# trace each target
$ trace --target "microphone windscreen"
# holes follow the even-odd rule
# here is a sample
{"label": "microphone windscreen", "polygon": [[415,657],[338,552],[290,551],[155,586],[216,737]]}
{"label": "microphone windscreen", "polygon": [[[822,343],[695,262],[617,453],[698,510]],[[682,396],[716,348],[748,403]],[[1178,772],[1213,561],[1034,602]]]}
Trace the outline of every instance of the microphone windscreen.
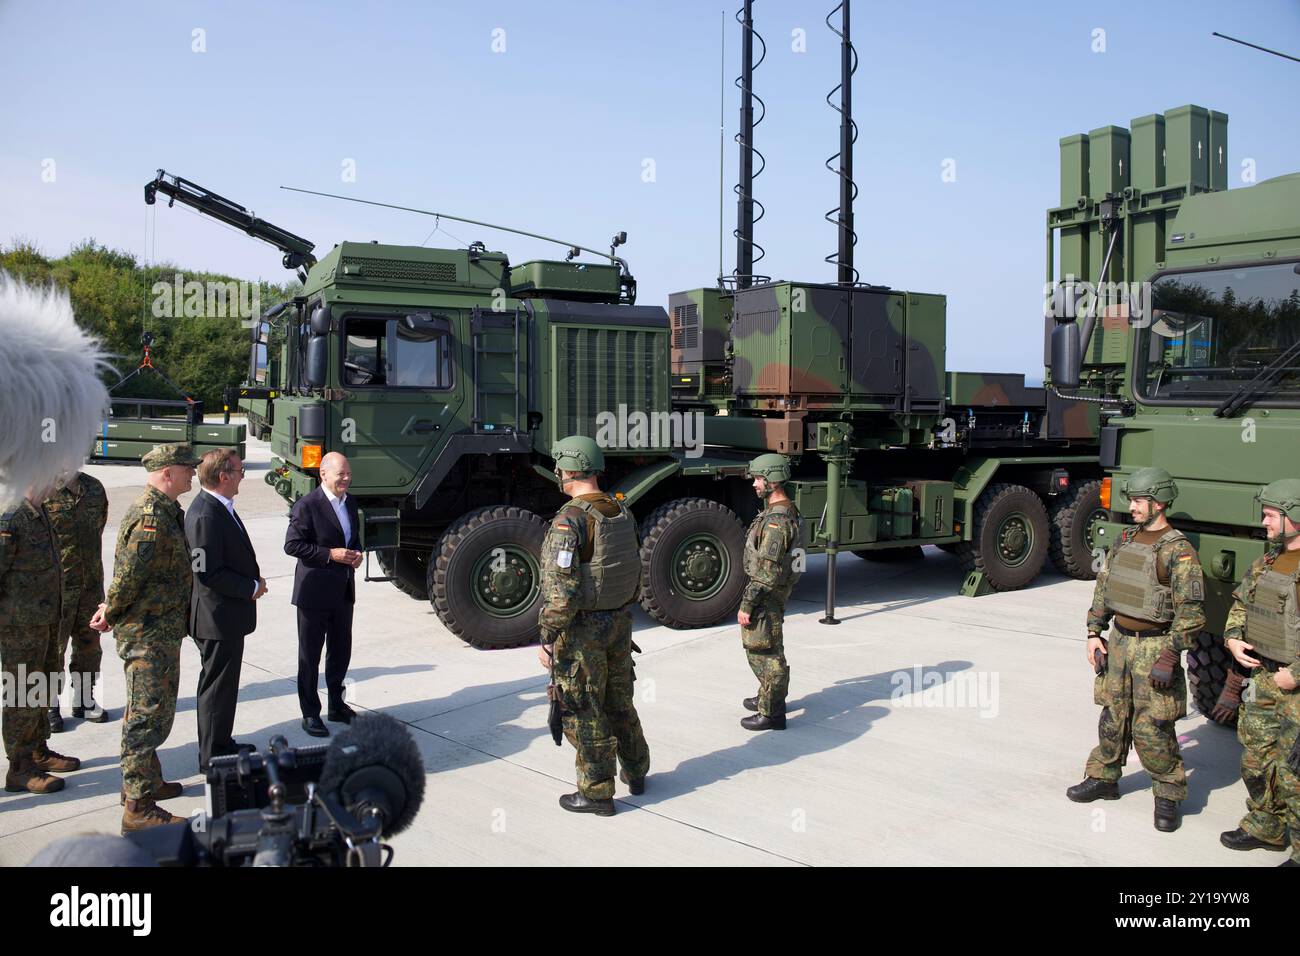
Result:
{"label": "microphone windscreen", "polygon": [[359,714],[347,728],[335,736],[328,749],[318,786],[325,793],[338,794],[342,803],[348,807],[363,788],[378,788],[382,790],[390,811],[384,830],[385,836],[400,832],[412,822],[423,799],[425,784],[425,769],[415,740],[402,723],[384,713]]}

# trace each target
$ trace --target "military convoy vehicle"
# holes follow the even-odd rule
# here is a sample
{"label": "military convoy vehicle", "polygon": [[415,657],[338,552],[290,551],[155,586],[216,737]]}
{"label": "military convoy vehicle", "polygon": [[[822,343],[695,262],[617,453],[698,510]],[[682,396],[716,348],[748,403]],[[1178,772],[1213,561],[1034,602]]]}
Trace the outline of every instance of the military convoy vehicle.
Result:
{"label": "military convoy vehicle", "polygon": [[[1156,464],[1172,473],[1180,489],[1169,518],[1195,544],[1205,572],[1207,628],[1188,662],[1189,682],[1198,709],[1209,715],[1232,661],[1221,641],[1232,590],[1265,547],[1257,492],[1274,479],[1300,476],[1300,173],[1228,191],[1227,116],[1196,105],[1062,139],[1062,205],[1048,212],[1049,250],[1055,233],[1059,267],[1050,354],[1052,391],[1094,398],[1102,414],[1100,462],[1107,472],[1100,494],[1108,518],[1095,529],[1098,541],[1113,541],[1128,516],[1122,481],[1140,467]],[[1081,315],[1071,284],[1121,282],[1137,295]]]}
{"label": "military convoy vehicle", "polygon": [[842,34],[840,239],[836,283],[774,281],[752,274],[752,21],[746,16],[736,274],[716,285],[671,296],[670,309],[635,304],[636,284],[614,244],[599,262],[574,261],[585,248],[573,246],[567,260],[511,263],[503,252],[344,242],[317,261],[313,245],[207,190],[161,171],[146,187],[147,203],[161,193],[277,246],[303,283],[300,295],[271,309],[253,334],[248,381],[236,396],[255,434],[269,439],[275,459],[267,480],[289,502],[316,486],[321,455],[337,449],[350,458],[364,541],[387,581],[433,607],[448,628],[476,647],[508,647],[535,640],[540,578],[538,555],[546,520],[561,504],[547,451],[557,439],[576,432],[594,437],[606,448],[605,487],[623,499],[642,524],[643,609],[672,628],[708,626],[734,615],[742,591],[743,528],[758,507],[745,468],[755,454],[775,450],[793,459],[791,493],[808,525],[808,553],[827,553],[827,623],[835,623],[836,557],[843,549],[867,559],[910,558],[932,543],[962,556],[967,594],[1022,587],[1034,579],[1049,556],[1067,574],[1092,577],[1092,536],[1099,516],[1098,405],[1026,384],[1023,375],[952,372],[945,362],[945,298],[861,283],[853,266],[849,33],[846,2]]}

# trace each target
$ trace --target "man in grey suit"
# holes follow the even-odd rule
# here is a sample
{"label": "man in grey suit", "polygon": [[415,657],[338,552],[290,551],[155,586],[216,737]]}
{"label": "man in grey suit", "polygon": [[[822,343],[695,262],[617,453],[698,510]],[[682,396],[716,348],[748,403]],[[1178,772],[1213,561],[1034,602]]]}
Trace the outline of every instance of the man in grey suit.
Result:
{"label": "man in grey suit", "polygon": [[202,662],[197,694],[197,706],[200,771],[205,769],[212,757],[238,753],[238,744],[232,737],[245,637],[256,628],[256,601],[268,591],[265,579],[261,576],[253,546],[233,503],[244,474],[243,464],[234,449],[217,449],[204,454],[197,469],[202,489],[185,513],[185,529],[194,559],[194,585],[191,596],[189,630],[199,648]]}

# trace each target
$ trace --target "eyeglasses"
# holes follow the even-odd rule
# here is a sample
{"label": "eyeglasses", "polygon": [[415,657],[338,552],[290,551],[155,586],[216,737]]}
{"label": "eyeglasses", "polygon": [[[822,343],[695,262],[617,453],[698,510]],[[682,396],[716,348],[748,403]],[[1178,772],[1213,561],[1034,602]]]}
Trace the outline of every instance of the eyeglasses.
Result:
{"label": "eyeglasses", "polygon": [[242,478],[246,475],[246,469],[242,468],[236,470],[226,469],[223,473],[231,475],[236,475],[236,474]]}

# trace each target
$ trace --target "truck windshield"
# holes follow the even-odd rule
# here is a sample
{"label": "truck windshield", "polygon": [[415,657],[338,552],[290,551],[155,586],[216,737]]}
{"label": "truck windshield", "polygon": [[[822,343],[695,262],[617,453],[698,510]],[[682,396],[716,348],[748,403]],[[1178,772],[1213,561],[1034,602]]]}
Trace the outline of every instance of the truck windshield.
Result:
{"label": "truck windshield", "polygon": [[[1153,283],[1151,321],[1137,331],[1134,384],[1140,399],[1215,405],[1255,378],[1300,339],[1300,267],[1292,262],[1165,275]],[[1280,369],[1267,395],[1259,395],[1264,404],[1272,400],[1291,402],[1300,399],[1300,364]]]}

